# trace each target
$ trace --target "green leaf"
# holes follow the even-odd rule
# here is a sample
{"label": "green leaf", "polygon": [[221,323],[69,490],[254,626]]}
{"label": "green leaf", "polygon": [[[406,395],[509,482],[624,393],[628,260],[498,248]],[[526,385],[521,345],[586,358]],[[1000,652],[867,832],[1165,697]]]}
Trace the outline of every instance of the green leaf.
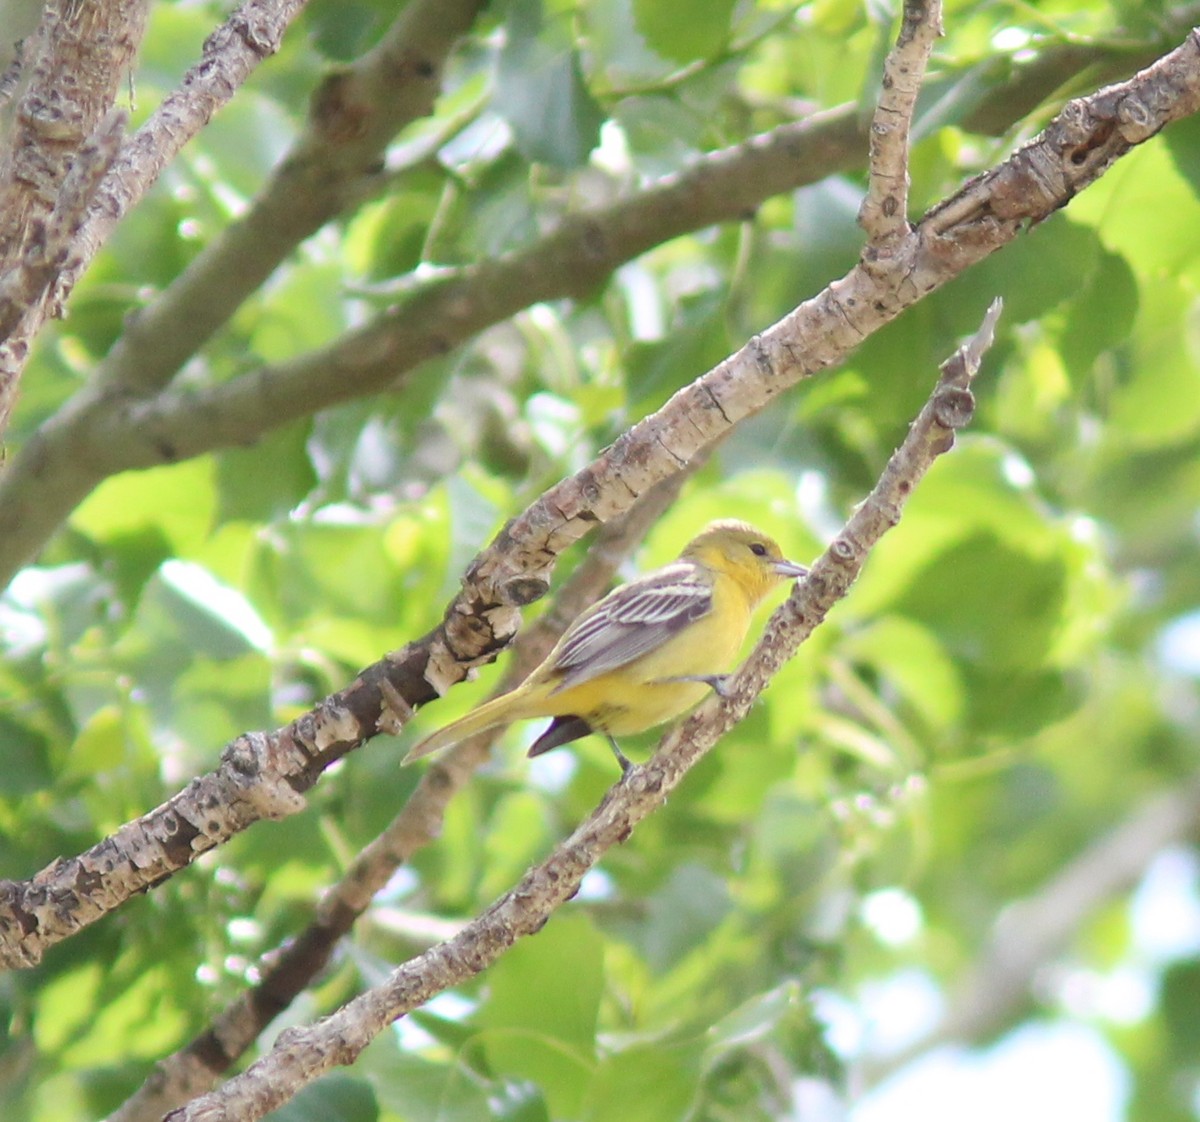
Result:
{"label": "green leaf", "polygon": [[169,968],[161,965],[148,965],[125,986],[107,993],[102,990],[89,1001],[90,979],[76,975],[74,984],[57,996],[58,1022],[50,1031],[62,1033],[64,1038],[64,1061],[72,1066],[109,1064],[128,1057],[146,1058],[159,1055],[182,1041],[186,1023],[182,1010],[171,995]]}
{"label": "green leaf", "polygon": [[712,1029],[709,1043],[710,1063],[728,1051],[752,1047],[780,1032],[781,1028],[812,1025],[812,1018],[798,982],[792,979],[764,993],[757,994],[721,1019]]}
{"label": "green leaf", "polygon": [[672,97],[647,95],[622,99],[614,108],[613,117],[618,122],[631,149],[639,158],[639,165],[649,174],[666,174],[683,166],[704,146],[705,121],[687,106]]}
{"label": "green leaf", "polygon": [[1190,958],[1171,965],[1164,974],[1162,981],[1162,1013],[1170,1047],[1180,1059],[1195,1056],[1200,1048],[1200,1027],[1195,1019],[1194,1012],[1200,999],[1200,959]]}
{"label": "green leaf", "polygon": [[288,274],[269,305],[244,315],[253,322],[249,341],[256,356],[269,363],[284,362],[329,342],[348,327],[344,296],[344,273],[340,262],[330,262]]}
{"label": "green leaf", "polygon": [[216,508],[214,461],[203,457],[178,464],[137,472],[128,472],[106,479],[71,515],[71,527],[102,544],[131,536],[142,543],[155,541],[160,536],[168,541],[177,556],[185,556],[197,549],[207,536],[212,525]]}
{"label": "green leaf", "polygon": [[[115,705],[110,704],[102,707],[92,714],[77,736],[72,746],[67,767],[71,773],[84,777],[116,769],[125,760],[127,731],[125,714]],[[6,747],[11,742],[5,737]]]}
{"label": "green leaf", "polygon": [[1057,306],[1077,295],[1083,282],[1090,278],[1103,251],[1102,239],[1093,228],[1058,213],[1014,241],[1001,253],[994,254],[948,286],[946,292],[963,310],[975,315],[999,294],[1004,300],[1004,321],[1006,328],[1042,318]]}
{"label": "green leaf", "polygon": [[53,777],[47,756],[46,737],[0,712],[0,742],[3,754],[4,766],[0,768],[0,794],[6,798],[25,796],[50,787]]}
{"label": "green leaf", "polygon": [[604,942],[592,925],[582,914],[558,913],[538,936],[518,942],[488,974],[489,994],[478,1015],[482,1043],[491,1070],[506,1077],[532,1080],[541,1090],[554,1117],[576,1117],[596,1062],[596,1026],[603,981]]}
{"label": "green leaf", "polygon": [[1196,280],[1200,250],[1200,199],[1171,157],[1164,142],[1142,144],[1071,204],[1072,220],[1093,224],[1106,248],[1125,257],[1138,275],[1150,278],[1186,275]]}
{"label": "green leaf", "polygon": [[[271,726],[270,691],[271,684],[270,665],[260,653],[254,652],[238,658],[215,661],[199,657],[174,677],[171,689],[171,704],[174,728],[187,743],[201,746],[224,743],[244,731],[265,728]],[[199,759],[204,759],[212,749],[204,749]]]}
{"label": "green leaf", "polygon": [[658,1042],[623,1048],[603,1061],[597,1070],[581,1116],[584,1122],[662,1122],[667,1119],[682,1119],[689,1116],[689,1108],[695,1097],[695,1083],[699,1065],[700,1045],[696,1042],[682,1044]]}
{"label": "green leaf", "polygon": [[557,15],[544,27],[541,0],[512,0],[508,23],[508,37],[500,56],[495,101],[496,109],[511,126],[519,149],[527,159],[560,167],[582,166],[599,140],[599,129],[606,115],[587,89],[577,52],[572,45],[564,15]]}
{"label": "green leaf", "polygon": [[1194,326],[1185,318],[1193,304],[1192,283],[1158,280],[1154,286],[1154,299],[1141,303],[1132,336],[1114,364],[1116,377],[1104,403],[1110,411],[1112,438],[1124,445],[1145,448],[1177,443],[1200,433],[1200,346]]}
{"label": "green leaf", "polygon": [[200,566],[189,562],[173,561],[166,564],[148,584],[139,606],[138,625],[141,643],[151,649],[160,644],[166,648],[177,647],[187,659],[202,654],[217,659],[231,659],[259,649],[269,643],[270,637],[254,610],[240,593],[225,586]]}
{"label": "green leaf", "polygon": [[1018,741],[1033,736],[1050,724],[1065,717],[1079,702],[1079,682],[1070,680],[1059,671],[968,666],[963,668],[963,679],[970,702],[969,721],[976,731]]}
{"label": "green leaf", "polygon": [[484,875],[478,890],[482,898],[492,898],[502,893],[532,864],[541,857],[553,842],[546,816],[545,801],[531,792],[515,791],[502,797],[493,810],[482,856]]}
{"label": "green leaf", "polygon": [[730,25],[736,0],[704,0],[700,3],[675,0],[633,0],[636,27],[648,44],[662,57],[683,63],[713,56],[725,45],[731,34]]}
{"label": "green leaf", "polygon": [[422,167],[412,170],[380,206],[365,209],[353,222],[347,240],[349,258],[371,281],[405,275],[421,262],[430,228],[434,221],[447,186],[447,178],[441,170]]}
{"label": "green leaf", "polygon": [[846,636],[837,653],[869,667],[896,692],[899,703],[912,707],[930,728],[944,734],[960,721],[968,705],[965,687],[957,667],[935,632],[908,618],[885,616]]}
{"label": "green leaf", "polygon": [[896,602],[896,611],[918,621],[934,632],[959,661],[1012,669],[1037,667],[1048,657],[1059,628],[1066,595],[1066,572],[1060,560],[1052,557],[1044,560],[1017,550],[997,535],[980,533],[950,547],[935,558]]}
{"label": "green leaf", "polygon": [[1064,363],[1075,386],[1081,386],[1092,375],[1094,363],[1103,352],[1121,345],[1129,336],[1138,314],[1140,295],[1137,280],[1126,259],[1118,254],[1102,253],[1085,286],[1070,303],[1059,343]]}
{"label": "green leaf", "polygon": [[347,3],[343,0],[313,0],[303,11],[300,23],[307,31],[314,46],[330,59],[347,62],[356,58],[375,44],[394,18],[396,9],[391,0],[360,0],[354,3]]}
{"label": "green leaf", "polygon": [[713,931],[731,911],[732,905],[725,880],[700,865],[688,863],[673,870],[666,884],[649,899],[649,911],[640,927],[639,940],[649,967],[657,974],[665,974],[690,952],[703,945]]}
{"label": "green leaf", "polygon": [[228,449],[217,455],[217,484],[219,495],[218,521],[270,521],[286,517],[315,486],[317,479],[307,447],[310,426],[305,422],[280,428],[268,433],[249,448]]}
{"label": "green leaf", "polygon": [[722,312],[725,296],[724,292],[708,292],[683,300],[669,332],[663,339],[650,342],[634,342],[625,354],[627,394],[632,407],[639,414],[652,411],[678,389],[699,377],[728,355],[731,347]]}
{"label": "green leaf", "polygon": [[1163,135],[1166,148],[1179,173],[1190,186],[1194,194],[1200,197],[1200,119],[1193,115],[1174,122]]}

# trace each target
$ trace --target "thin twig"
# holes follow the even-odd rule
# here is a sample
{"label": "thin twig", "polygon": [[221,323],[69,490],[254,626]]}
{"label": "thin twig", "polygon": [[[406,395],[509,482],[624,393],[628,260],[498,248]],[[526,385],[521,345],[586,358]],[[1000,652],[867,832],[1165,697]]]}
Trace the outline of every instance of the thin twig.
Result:
{"label": "thin twig", "polygon": [[859,220],[874,251],[885,252],[894,243],[910,236],[908,217],[909,150],[913,118],[926,67],[935,39],[942,35],[940,0],[906,0],[898,39],[885,62],[880,96],[870,129],[869,174],[868,190],[860,209]]}

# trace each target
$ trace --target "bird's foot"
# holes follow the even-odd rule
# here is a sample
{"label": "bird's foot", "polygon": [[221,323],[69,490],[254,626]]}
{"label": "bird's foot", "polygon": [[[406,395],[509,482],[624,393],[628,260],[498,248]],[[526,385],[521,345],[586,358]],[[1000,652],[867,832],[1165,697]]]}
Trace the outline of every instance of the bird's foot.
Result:
{"label": "bird's foot", "polygon": [[658,681],[670,683],[699,682],[708,685],[721,699],[727,699],[732,696],[732,688],[733,674],[701,675],[689,675],[660,679]]}

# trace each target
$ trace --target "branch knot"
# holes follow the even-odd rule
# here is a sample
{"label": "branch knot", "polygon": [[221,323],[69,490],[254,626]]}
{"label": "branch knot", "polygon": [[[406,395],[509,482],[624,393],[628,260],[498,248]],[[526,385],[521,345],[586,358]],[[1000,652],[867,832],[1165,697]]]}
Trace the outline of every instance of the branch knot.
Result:
{"label": "branch knot", "polygon": [[975,407],[975,399],[970,390],[953,386],[946,386],[938,389],[933,402],[933,416],[937,424],[949,430],[955,430],[966,426],[972,418]]}

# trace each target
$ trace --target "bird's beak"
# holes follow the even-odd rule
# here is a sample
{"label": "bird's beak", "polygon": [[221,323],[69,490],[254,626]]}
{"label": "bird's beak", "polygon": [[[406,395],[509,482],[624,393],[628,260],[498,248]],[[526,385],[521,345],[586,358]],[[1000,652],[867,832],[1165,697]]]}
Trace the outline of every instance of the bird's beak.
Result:
{"label": "bird's beak", "polygon": [[801,578],[807,576],[809,572],[808,567],[802,565],[785,559],[780,559],[773,562],[775,572],[784,578]]}

